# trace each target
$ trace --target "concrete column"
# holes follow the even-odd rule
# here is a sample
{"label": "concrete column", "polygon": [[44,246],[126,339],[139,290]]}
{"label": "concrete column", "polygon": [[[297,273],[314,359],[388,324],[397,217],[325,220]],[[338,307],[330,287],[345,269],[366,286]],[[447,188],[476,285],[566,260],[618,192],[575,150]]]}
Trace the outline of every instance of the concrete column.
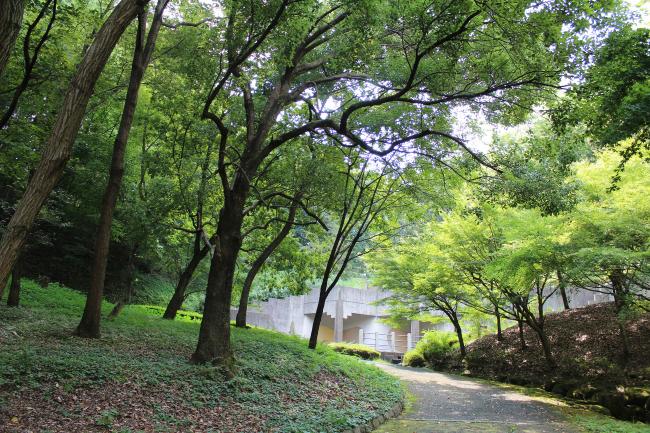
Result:
{"label": "concrete column", "polygon": [[411,320],[411,339],[413,346],[419,341],[420,337],[420,322],[417,320]]}
{"label": "concrete column", "polygon": [[[335,315],[334,320],[334,338],[335,342],[339,342],[343,341],[343,303],[339,295],[339,297],[336,301]],[[340,294],[340,288],[339,291]]]}
{"label": "concrete column", "polygon": [[358,338],[358,343],[360,344],[364,344],[364,332],[362,328],[359,329]]}
{"label": "concrete column", "polygon": [[393,330],[390,335],[391,339],[391,346],[392,352],[396,352],[396,334]]}
{"label": "concrete column", "polygon": [[410,350],[412,350],[414,346],[413,344],[412,335],[411,333],[407,333],[407,351]]}

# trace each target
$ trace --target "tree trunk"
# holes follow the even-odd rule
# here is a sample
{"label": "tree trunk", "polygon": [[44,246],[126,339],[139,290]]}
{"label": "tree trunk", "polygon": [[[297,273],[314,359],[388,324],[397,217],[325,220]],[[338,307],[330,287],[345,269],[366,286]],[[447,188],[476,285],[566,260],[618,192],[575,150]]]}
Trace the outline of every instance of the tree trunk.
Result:
{"label": "tree trunk", "polygon": [[0,0],[0,75],[1,77],[8,62],[10,55],[20,31],[23,18],[25,0]]}
{"label": "tree trunk", "polygon": [[16,262],[12,271],[10,290],[8,295],[7,304],[8,306],[15,307],[19,306],[19,302],[21,286],[21,274],[20,263]]}
{"label": "tree trunk", "polygon": [[97,231],[94,250],[95,254],[91,276],[91,281],[82,318],[74,334],[83,337],[96,338],[100,337],[101,303],[103,294],[110,242],[113,215],[122,181],[124,170],[124,158],[131,128],[137,104],[138,95],[143,76],[150,59],[161,23],[163,10],[159,10],[161,0],[156,11],[145,47],[146,17],[144,10],[139,14],[137,35],[129,84],[119,127],[114,144],[108,183],[105,189],[101,205],[99,225]]}
{"label": "tree trunk", "polygon": [[524,330],[523,326],[524,324],[523,320],[519,319],[517,320],[518,326],[518,331],[521,349],[526,350],[527,349],[527,345],[525,339]]}
{"label": "tree trunk", "polygon": [[244,217],[244,206],[250,185],[248,180],[252,173],[238,173],[233,189],[229,190],[219,217],[215,247],[210,266],[203,315],[196,349],[190,360],[193,364],[210,362],[224,367],[228,372],[232,373],[234,361],[230,343],[230,307],[232,296],[232,287],[237,257],[241,247],[242,239],[241,229]]}
{"label": "tree trunk", "polygon": [[70,157],[72,148],[85,112],[86,107],[97,80],[120,37],[131,22],[149,0],[122,0],[115,8],[98,33],[82,59],[70,84],[48,140],[44,147],[41,158],[13,215],[0,242],[0,288],[6,284],[9,274],[25,241],[26,236],[46,199],[63,174],[64,169]]}
{"label": "tree trunk", "polygon": [[566,291],[566,284],[562,275],[561,271],[557,270],[558,285],[563,303],[563,305],[565,310],[569,310],[571,308],[569,302],[568,297]]}
{"label": "tree trunk", "polygon": [[551,349],[550,342],[546,333],[543,328],[534,328],[535,332],[537,333],[542,346],[543,351],[546,362],[549,369],[555,367],[556,365],[555,361],[552,354]]}
{"label": "tree trunk", "polygon": [[318,341],[318,336],[326,299],[327,296],[321,290],[313,323],[308,346],[311,349],[315,349]]}
{"label": "tree trunk", "polygon": [[462,329],[458,320],[455,316],[452,320],[453,324],[458,340],[460,353],[462,358],[465,358],[466,354],[466,349],[464,341]]}
{"label": "tree trunk", "polygon": [[[163,319],[174,320],[178,312],[181,308],[185,298],[185,293],[188,286],[191,281],[193,275],[201,261],[202,261],[211,249],[207,246],[206,246],[199,250],[195,249],[192,258],[183,271],[180,276],[176,286],[175,291],[167,306],[163,315]],[[215,242],[217,238],[213,237],[210,242]],[[200,242],[200,235],[198,235]]]}
{"label": "tree trunk", "polygon": [[617,269],[610,274],[609,278],[612,285],[612,291],[613,293],[617,324],[619,331],[620,338],[623,351],[622,354],[624,364],[627,364],[630,354],[630,350],[629,339],[625,324],[625,320],[621,318],[621,314],[625,307],[624,273]]}
{"label": "tree trunk", "polygon": [[236,327],[246,327],[246,321],[248,301],[250,290],[256,276],[268,259],[290,232],[294,222],[297,209],[297,205],[294,200],[289,209],[289,213],[285,224],[276,236],[266,247],[253,263],[245,279],[242,289],[238,311],[236,317]]}
{"label": "tree trunk", "polygon": [[501,320],[501,315],[499,310],[497,306],[494,313],[496,318],[497,330],[497,340],[499,341],[503,341],[502,329]]}

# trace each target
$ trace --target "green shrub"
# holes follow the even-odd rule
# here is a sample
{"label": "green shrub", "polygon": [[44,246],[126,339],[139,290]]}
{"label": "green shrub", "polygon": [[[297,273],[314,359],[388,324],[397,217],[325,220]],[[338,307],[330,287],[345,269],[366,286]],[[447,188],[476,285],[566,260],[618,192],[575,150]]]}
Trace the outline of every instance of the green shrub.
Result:
{"label": "green shrub", "polygon": [[403,360],[403,365],[418,367],[426,365],[433,367],[439,366],[447,361],[450,355],[454,350],[458,342],[456,335],[452,332],[440,331],[430,331],[425,333],[421,340],[417,343],[414,349],[406,353]]}
{"label": "green shrub", "polygon": [[348,355],[359,357],[363,359],[376,359],[380,357],[380,352],[368,346],[360,344],[346,343],[330,343],[329,347],[333,349],[334,351]]}
{"label": "green shrub", "polygon": [[403,359],[402,364],[407,366],[416,367],[425,367],[425,361],[424,357],[421,352],[415,349],[405,352]]}

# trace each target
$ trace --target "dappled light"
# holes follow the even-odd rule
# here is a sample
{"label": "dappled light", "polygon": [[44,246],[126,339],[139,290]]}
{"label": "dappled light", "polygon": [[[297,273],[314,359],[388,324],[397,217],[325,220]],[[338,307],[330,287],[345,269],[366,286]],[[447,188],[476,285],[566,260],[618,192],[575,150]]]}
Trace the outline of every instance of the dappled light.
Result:
{"label": "dappled light", "polygon": [[650,423],[650,32],[646,7],[634,0],[389,0],[1,0],[0,5],[0,430],[4,433],[341,433],[402,432],[649,433]]}

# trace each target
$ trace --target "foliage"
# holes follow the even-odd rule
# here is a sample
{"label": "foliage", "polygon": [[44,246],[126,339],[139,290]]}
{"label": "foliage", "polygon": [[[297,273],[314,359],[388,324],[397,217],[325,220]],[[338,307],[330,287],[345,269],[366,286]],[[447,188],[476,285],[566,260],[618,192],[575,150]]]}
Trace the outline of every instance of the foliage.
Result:
{"label": "foliage", "polygon": [[402,364],[406,366],[415,367],[425,367],[426,363],[423,354],[419,350],[413,349],[406,352],[403,357]]}
{"label": "foliage", "polygon": [[426,365],[435,368],[443,364],[449,360],[449,356],[457,349],[458,339],[455,333],[443,331],[427,331],[416,344],[415,348],[407,352],[404,356],[403,364],[416,367],[422,367]]}
{"label": "foliage", "polygon": [[[226,381],[219,370],[211,367],[189,365],[186,361],[194,343],[199,322],[183,316],[172,322],[161,319],[159,314],[139,305],[128,306],[116,320],[106,323],[103,340],[91,341],[70,338],[65,330],[73,328],[83,304],[83,297],[67,288],[53,285],[45,289],[30,281],[24,280],[23,309],[0,307],[0,359],[4,367],[0,375],[4,404],[31,401],[36,405],[40,395],[79,405],[79,400],[71,400],[73,395],[82,399],[96,390],[114,397],[108,406],[93,403],[87,417],[70,411],[69,416],[76,430],[92,429],[91,423],[111,423],[114,429],[128,427],[125,415],[135,403],[152,418],[148,420],[164,431],[181,422],[189,429],[199,421],[191,414],[197,411],[206,417],[217,408],[224,416],[212,420],[227,430],[237,430],[242,423],[259,423],[259,429],[275,429],[282,432],[339,431],[354,427],[388,411],[403,395],[398,381],[375,368],[350,357],[342,357],[326,346],[319,346],[316,351],[308,350],[303,340],[259,329],[233,330],[234,346],[238,356],[237,377]],[[39,414],[38,424],[44,422],[44,416],[56,418],[56,412]],[[108,312],[111,306],[105,303],[103,311]],[[288,400],[278,396],[292,396]],[[139,392],[123,392],[135,389]]]}
{"label": "foliage", "polygon": [[362,344],[358,344],[341,342],[339,343],[329,343],[328,346],[336,352],[342,353],[348,355],[355,356],[364,359],[368,360],[373,359],[377,359],[381,356],[380,352],[373,348]]}
{"label": "foliage", "polygon": [[647,113],[650,109],[650,30],[642,27],[634,29],[629,25],[611,33],[594,54],[593,64],[587,70],[583,81],[575,85],[567,98],[563,100],[553,114],[556,125],[561,129],[567,125],[581,123],[587,126],[586,132],[593,137],[603,147],[614,148],[622,141],[630,139],[620,150],[622,157],[620,168],[634,155],[640,154],[643,150],[650,150],[650,134]]}

